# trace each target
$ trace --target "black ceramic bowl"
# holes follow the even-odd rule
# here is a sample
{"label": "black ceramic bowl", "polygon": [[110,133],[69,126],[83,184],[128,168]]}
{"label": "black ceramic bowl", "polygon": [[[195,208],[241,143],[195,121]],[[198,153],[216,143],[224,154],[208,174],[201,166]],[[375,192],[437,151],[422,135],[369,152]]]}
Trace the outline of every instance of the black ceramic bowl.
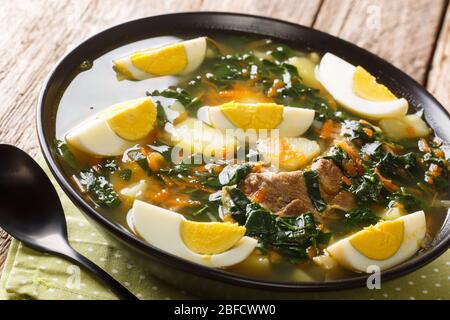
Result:
{"label": "black ceramic bowl", "polygon": [[[210,297],[241,297],[245,296],[260,297],[286,297],[296,293],[304,292],[332,290],[365,286],[367,276],[363,275],[348,279],[325,282],[281,282],[258,280],[220,270],[204,267],[175,257],[149,245],[135,237],[97,212],[90,203],[77,192],[64,174],[56,156],[54,145],[56,104],[58,97],[74,70],[86,59],[94,59],[114,47],[130,42],[160,35],[183,34],[201,35],[213,33],[241,33],[276,39],[295,46],[306,47],[321,52],[329,51],[356,65],[363,65],[373,74],[378,77],[400,96],[405,97],[412,105],[424,107],[426,121],[444,141],[450,142],[450,117],[443,107],[420,85],[395,67],[367,51],[347,42],[327,34],[302,26],[268,18],[230,13],[202,12],[163,15],[150,17],[132,21],[112,27],[95,35],[81,43],[59,61],[44,83],[37,105],[37,125],[40,144],[46,160],[58,182],[70,198],[81,210],[106,236],[115,238],[129,250],[137,251],[145,259],[155,275],[188,290]],[[444,224],[428,250],[401,264],[382,273],[382,280],[398,277],[417,269],[436,258],[448,249],[450,242],[450,220],[447,215]]]}

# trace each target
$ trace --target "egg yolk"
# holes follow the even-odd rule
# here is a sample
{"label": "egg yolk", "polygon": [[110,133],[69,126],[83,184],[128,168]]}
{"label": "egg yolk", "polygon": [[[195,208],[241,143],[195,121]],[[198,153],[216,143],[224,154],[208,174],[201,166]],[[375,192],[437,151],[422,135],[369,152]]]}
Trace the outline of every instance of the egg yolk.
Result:
{"label": "egg yolk", "polygon": [[181,72],[187,65],[187,55],[183,44],[179,43],[161,48],[145,51],[141,51],[134,53],[131,57],[131,63],[138,68],[148,73],[160,76],[167,75],[172,75]]}
{"label": "egg yolk", "polygon": [[395,220],[391,221],[384,221],[374,226],[370,226],[352,236],[349,240],[353,247],[368,258],[376,260],[384,260],[393,256],[399,249],[403,240],[404,234],[404,222],[401,220]]}
{"label": "egg yolk", "polygon": [[130,101],[113,106],[104,111],[104,115],[110,127],[117,135],[126,140],[133,141],[142,139],[147,136],[152,129],[155,123],[157,114],[157,110],[156,106],[150,98],[143,98]]}
{"label": "egg yolk", "polygon": [[370,73],[360,66],[357,66],[355,70],[352,81],[352,88],[354,93],[358,96],[367,100],[372,101],[389,101],[397,99],[395,95],[385,86],[381,84],[377,83],[376,79]]}
{"label": "egg yolk", "polygon": [[274,129],[281,123],[283,116],[283,106],[273,103],[265,103],[249,104],[230,102],[220,106],[221,111],[233,125],[244,130],[251,129]]}
{"label": "egg yolk", "polygon": [[210,222],[210,223],[195,222],[187,220],[183,220],[181,224],[180,231],[182,239],[188,248],[197,253],[202,254],[209,254],[209,255],[222,253],[233,247],[245,234],[246,228],[233,223]]}

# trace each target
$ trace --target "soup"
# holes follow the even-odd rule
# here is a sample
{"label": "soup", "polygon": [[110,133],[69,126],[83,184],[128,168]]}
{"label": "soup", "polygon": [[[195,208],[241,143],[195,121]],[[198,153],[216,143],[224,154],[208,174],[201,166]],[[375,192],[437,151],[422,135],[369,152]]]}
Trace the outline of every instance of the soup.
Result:
{"label": "soup", "polygon": [[323,281],[352,277],[357,273],[372,272],[374,266],[384,270],[403,262],[426,248],[441,225],[448,207],[448,149],[422,119],[422,111],[378,82],[363,66],[354,66],[331,53],[321,53],[294,48],[274,40],[233,36],[215,35],[195,38],[158,37],[129,44],[106,53],[92,62],[84,62],[60,97],[56,122],[57,149],[65,171],[77,187],[102,214],[154,247],[195,263],[268,280],[295,281]]}

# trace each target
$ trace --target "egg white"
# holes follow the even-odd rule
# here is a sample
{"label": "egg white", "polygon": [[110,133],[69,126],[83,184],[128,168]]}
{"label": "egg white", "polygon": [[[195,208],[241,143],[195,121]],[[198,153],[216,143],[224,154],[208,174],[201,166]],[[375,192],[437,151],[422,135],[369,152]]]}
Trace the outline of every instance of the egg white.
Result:
{"label": "egg white", "polygon": [[93,117],[88,119],[69,131],[66,135],[65,138],[68,143],[83,152],[97,156],[116,156],[121,154],[136,144],[135,142],[125,140],[117,135],[110,127],[105,118],[101,117]]}
{"label": "egg white", "polygon": [[186,68],[178,74],[183,75],[188,74],[196,69],[200,66],[204,59],[206,54],[207,44],[206,37],[201,37],[183,42],[186,52],[187,60],[188,62]]}
{"label": "egg white", "polygon": [[403,216],[397,219],[403,220],[404,226],[404,235],[403,240],[399,248],[395,254],[389,258],[384,260],[376,260],[368,258],[353,247],[350,241],[351,236],[343,239],[329,246],[326,250],[339,264],[349,269],[359,272],[367,272],[369,266],[376,265],[382,270],[390,268],[406,260],[415,254],[419,250],[421,241],[424,239],[426,231],[426,223],[424,211],[419,211],[414,213]]}
{"label": "egg white", "polygon": [[356,95],[353,91],[352,83],[354,74],[356,67],[342,59],[330,53],[326,53],[322,58],[319,65],[316,69],[316,77],[331,95],[344,107],[356,114],[374,120],[378,120],[386,118],[399,117],[403,116],[407,113],[408,107],[408,103],[406,99],[402,98],[394,100],[380,102],[367,100]]}
{"label": "egg white", "polygon": [[[279,136],[288,137],[293,137],[300,136],[309,129],[314,119],[315,111],[310,109],[288,107],[284,106],[283,109],[283,115],[281,123],[274,129],[279,130]],[[197,113],[197,118],[202,121],[213,127],[221,130],[232,129],[238,129],[222,112],[219,106],[214,106],[210,107],[206,106],[200,108]]]}
{"label": "egg white", "polygon": [[248,257],[254,249],[258,240],[245,236],[232,248],[220,254],[204,255],[194,252],[186,246],[181,237],[180,231],[181,223],[185,219],[182,215],[150,204],[139,200],[134,200],[132,211],[135,230],[150,244],[155,247],[181,258],[206,266],[217,268],[230,266],[239,263]]}

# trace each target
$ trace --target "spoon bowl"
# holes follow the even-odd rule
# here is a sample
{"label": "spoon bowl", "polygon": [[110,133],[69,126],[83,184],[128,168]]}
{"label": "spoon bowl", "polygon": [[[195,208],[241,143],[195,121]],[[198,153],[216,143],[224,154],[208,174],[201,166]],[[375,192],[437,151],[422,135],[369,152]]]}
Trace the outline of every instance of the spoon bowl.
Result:
{"label": "spoon bowl", "polygon": [[63,209],[56,191],[45,173],[35,161],[24,152],[14,146],[6,145],[0,145],[1,162],[0,181],[0,224],[8,233],[13,234],[15,238],[23,242],[29,242],[29,246],[39,250],[48,250],[58,238],[67,238],[67,228],[63,213]]}
{"label": "spoon bowl", "polygon": [[0,227],[18,240],[35,250],[52,253],[62,256],[80,265],[95,275],[121,299],[133,300],[138,299],[118,282],[102,269],[73,249],[68,241],[67,227],[63,209],[56,190],[48,177],[41,167],[25,152],[11,145],[0,144]]}

